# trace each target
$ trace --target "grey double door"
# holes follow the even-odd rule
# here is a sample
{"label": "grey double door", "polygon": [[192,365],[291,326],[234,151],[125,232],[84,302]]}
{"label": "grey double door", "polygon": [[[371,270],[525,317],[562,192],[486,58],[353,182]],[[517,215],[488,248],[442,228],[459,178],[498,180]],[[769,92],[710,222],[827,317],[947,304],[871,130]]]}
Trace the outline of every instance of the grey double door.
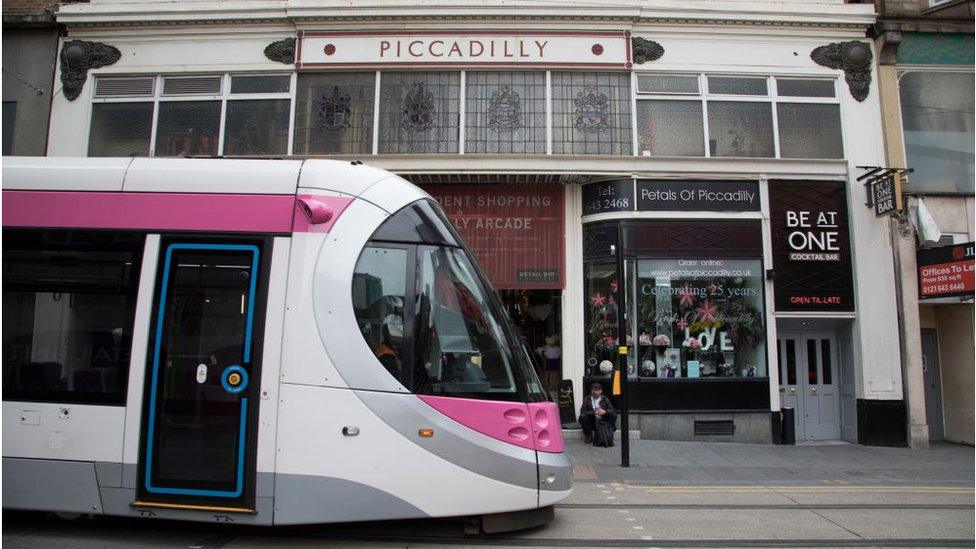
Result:
{"label": "grey double door", "polygon": [[829,440],[840,439],[840,413],[837,341],[834,334],[800,333],[796,334],[782,334],[778,340],[778,360],[780,379],[780,403],[782,407],[792,407],[795,411],[796,440]]}

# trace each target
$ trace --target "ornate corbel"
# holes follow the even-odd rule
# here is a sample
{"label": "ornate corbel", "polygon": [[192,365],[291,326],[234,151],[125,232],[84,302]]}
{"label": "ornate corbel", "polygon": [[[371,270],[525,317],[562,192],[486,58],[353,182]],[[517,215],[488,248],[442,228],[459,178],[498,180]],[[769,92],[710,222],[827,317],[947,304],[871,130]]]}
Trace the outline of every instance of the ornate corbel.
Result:
{"label": "ornate corbel", "polygon": [[664,48],[656,42],[638,37],[632,38],[633,63],[639,65],[649,61],[654,61],[662,57],[665,52]]}
{"label": "ornate corbel", "polygon": [[285,64],[295,64],[296,38],[288,38],[273,42],[264,49],[264,54],[269,60]]}
{"label": "ornate corbel", "polygon": [[60,55],[61,80],[65,97],[72,101],[78,97],[87,79],[87,70],[113,64],[121,58],[121,52],[116,48],[102,43],[73,40],[63,45]]}
{"label": "ornate corbel", "polygon": [[810,56],[813,61],[820,65],[833,69],[839,69],[844,71],[850,92],[857,101],[861,102],[868,96],[871,82],[871,75],[872,55],[870,46],[864,42],[854,41],[833,43],[814,49]]}

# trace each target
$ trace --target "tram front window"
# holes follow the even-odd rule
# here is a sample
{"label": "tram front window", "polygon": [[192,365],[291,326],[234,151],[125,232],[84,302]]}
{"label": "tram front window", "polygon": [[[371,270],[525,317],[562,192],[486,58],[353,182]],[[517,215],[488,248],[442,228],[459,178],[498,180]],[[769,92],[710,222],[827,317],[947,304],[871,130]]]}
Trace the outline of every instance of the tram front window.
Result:
{"label": "tram front window", "polygon": [[421,249],[419,256],[419,285],[417,314],[418,332],[418,365],[428,377],[433,393],[516,393],[516,386],[512,371],[512,359],[506,348],[506,338],[499,320],[492,315],[485,290],[479,283],[472,264],[461,249],[447,248]]}

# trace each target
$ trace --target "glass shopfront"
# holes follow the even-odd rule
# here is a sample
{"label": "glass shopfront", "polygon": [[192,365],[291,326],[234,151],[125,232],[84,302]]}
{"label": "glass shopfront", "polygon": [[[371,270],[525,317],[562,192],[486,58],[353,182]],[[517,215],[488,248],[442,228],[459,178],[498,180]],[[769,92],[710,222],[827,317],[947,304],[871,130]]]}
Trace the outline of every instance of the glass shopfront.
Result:
{"label": "glass shopfront", "polygon": [[[694,221],[627,220],[584,224],[584,269],[586,354],[584,387],[593,381],[609,379],[617,355],[617,308],[622,298],[625,307],[628,380],[631,388],[631,408],[637,410],[768,410],[769,401],[764,282],[760,222],[739,220]],[[615,258],[619,241],[625,272],[620,276]]]}

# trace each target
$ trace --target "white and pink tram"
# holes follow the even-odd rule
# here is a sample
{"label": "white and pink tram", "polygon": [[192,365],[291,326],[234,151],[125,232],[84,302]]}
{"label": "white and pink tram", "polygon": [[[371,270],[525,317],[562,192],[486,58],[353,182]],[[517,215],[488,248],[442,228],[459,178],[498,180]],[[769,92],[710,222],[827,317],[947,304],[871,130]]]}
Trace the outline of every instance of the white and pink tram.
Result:
{"label": "white and pink tram", "polygon": [[547,522],[572,488],[571,465],[565,454],[557,409],[545,396],[526,352],[493,291],[460,238],[428,195],[396,175],[355,162],[306,160],[7,158],[3,158],[3,506],[7,508],[271,525],[437,517],[482,517],[485,532],[519,528]]}

